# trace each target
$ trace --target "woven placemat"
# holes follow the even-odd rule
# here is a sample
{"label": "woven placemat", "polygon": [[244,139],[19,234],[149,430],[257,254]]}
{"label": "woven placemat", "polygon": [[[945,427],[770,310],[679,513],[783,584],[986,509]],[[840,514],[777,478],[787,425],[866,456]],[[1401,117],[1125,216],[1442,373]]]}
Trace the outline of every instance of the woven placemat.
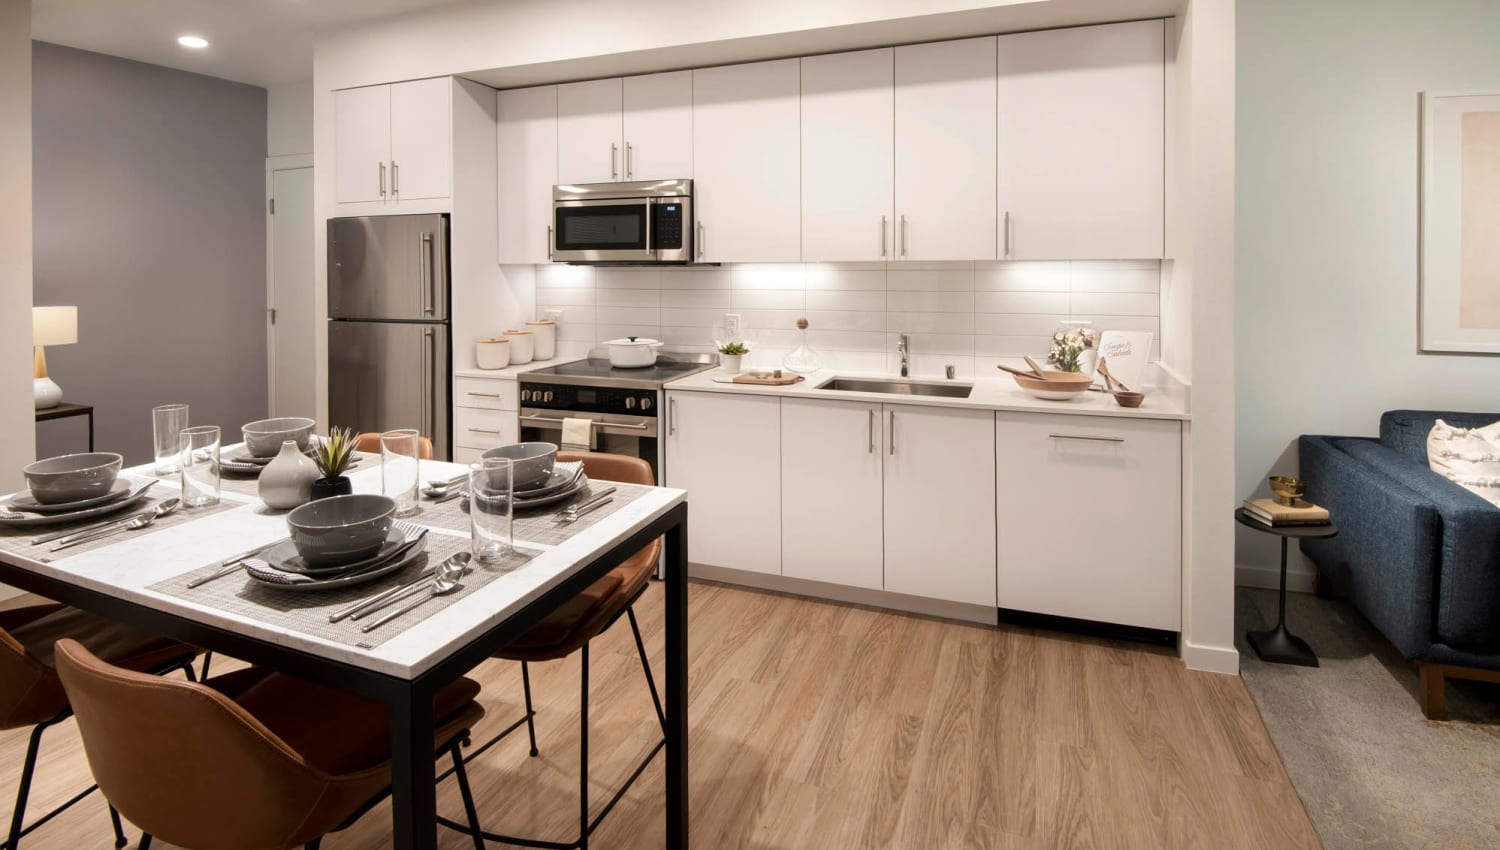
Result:
{"label": "woven placemat", "polygon": [[[244,503],[231,500],[222,500],[216,505],[192,509],[180,508],[175,512],[156,520],[148,527],[137,530],[126,530],[55,552],[50,551],[57,541],[32,545],[33,538],[67,530],[70,526],[62,524],[24,528],[0,527],[0,549],[40,562],[52,562],[104,548],[127,539],[135,539],[225,511],[243,507]],[[151,509],[166,499],[178,496],[176,488],[164,481],[150,490],[152,496],[115,514],[90,518],[71,527],[81,529],[95,523],[124,519]]]}
{"label": "woven placemat", "polygon": [[401,570],[365,584],[325,592],[291,591],[260,583],[239,572],[191,589],[186,586],[197,578],[219,571],[218,561],[151,586],[150,590],[300,634],[360,648],[373,648],[432,616],[439,616],[444,609],[505,574],[519,568],[540,554],[537,550],[515,549],[503,560],[490,564],[472,563],[458,590],[432,599],[411,612],[367,634],[360,631],[361,627],[396,608],[390,608],[360,621],[328,622],[331,613],[415,578],[430,563],[436,563],[470,547],[469,538],[429,532],[425,542],[424,553]]}
{"label": "woven placemat", "polygon": [[[560,545],[655,488],[607,481],[591,481],[580,493],[563,502],[535,510],[518,510],[514,517],[513,536],[520,541],[551,546]],[[438,504],[424,498],[419,501],[420,512],[404,519],[418,524],[468,534],[471,528],[469,515],[462,507],[463,499],[453,499]],[[581,504],[602,490],[612,486],[616,488],[609,502],[588,512],[573,523],[559,523],[556,518],[571,504]]]}

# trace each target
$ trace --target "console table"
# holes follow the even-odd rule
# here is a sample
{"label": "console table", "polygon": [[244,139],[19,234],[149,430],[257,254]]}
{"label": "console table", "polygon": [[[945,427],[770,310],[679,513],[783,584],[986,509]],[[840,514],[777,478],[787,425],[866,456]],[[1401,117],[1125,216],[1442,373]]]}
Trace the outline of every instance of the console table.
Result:
{"label": "console table", "polygon": [[94,449],[94,406],[69,403],[64,402],[50,408],[36,410],[35,417],[37,422],[80,416],[86,416],[88,421],[88,451],[92,453]]}

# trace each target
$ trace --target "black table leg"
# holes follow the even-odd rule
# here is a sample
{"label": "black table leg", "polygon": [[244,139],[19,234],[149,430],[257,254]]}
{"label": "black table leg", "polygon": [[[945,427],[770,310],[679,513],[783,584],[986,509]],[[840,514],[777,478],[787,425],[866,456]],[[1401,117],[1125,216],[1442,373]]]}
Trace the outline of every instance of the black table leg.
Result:
{"label": "black table leg", "polygon": [[434,758],[435,742],[433,721],[432,698],[413,686],[404,690],[390,705],[392,744],[392,846],[398,850],[436,850],[436,787]]}
{"label": "black table leg", "polygon": [[666,811],[666,847],[670,850],[687,850],[689,845],[688,796],[688,714],[687,707],[688,685],[687,581],[688,563],[687,532],[687,507],[685,503],[681,509],[681,521],[665,533],[665,634],[666,654],[665,699],[666,735],[665,753]]}
{"label": "black table leg", "polygon": [[1247,639],[1262,660],[1269,662],[1315,667],[1319,666],[1319,661],[1307,643],[1289,632],[1285,626],[1286,610],[1288,556],[1288,539],[1281,536],[1280,582],[1278,624],[1274,629],[1246,632]]}
{"label": "black table leg", "polygon": [[88,449],[90,453],[94,453],[94,415],[92,407],[87,414],[88,426]]}

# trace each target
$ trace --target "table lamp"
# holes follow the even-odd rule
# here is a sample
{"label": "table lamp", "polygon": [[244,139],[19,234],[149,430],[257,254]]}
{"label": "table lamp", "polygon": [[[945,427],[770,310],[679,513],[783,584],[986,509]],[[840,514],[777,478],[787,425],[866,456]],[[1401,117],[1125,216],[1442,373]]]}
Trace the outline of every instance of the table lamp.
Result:
{"label": "table lamp", "polygon": [[34,362],[34,397],[36,410],[56,407],[62,401],[62,389],[48,377],[44,347],[50,345],[72,344],[77,342],[77,306],[50,306],[46,307],[33,307],[33,341],[35,349]]}

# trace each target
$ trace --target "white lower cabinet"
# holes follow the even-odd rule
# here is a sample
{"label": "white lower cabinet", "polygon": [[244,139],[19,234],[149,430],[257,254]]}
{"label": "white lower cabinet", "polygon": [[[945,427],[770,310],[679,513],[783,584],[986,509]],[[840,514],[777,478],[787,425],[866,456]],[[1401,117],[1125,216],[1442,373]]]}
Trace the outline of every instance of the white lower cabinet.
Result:
{"label": "white lower cabinet", "polygon": [[665,432],[665,485],[688,490],[689,516],[689,559],[693,563],[771,574],[781,574],[781,481],[780,398],[771,396],[668,392],[665,422],[658,424]]}
{"label": "white lower cabinet", "polygon": [[1181,544],[1181,428],[1173,421],[997,412],[995,416],[995,451],[998,482],[998,607],[1096,621],[1175,631],[1180,630]]}
{"label": "white lower cabinet", "polygon": [[783,399],[781,404],[782,546],[782,573],[789,577],[878,590],[883,588],[884,537],[882,532],[883,428],[882,405],[819,400]]}
{"label": "white lower cabinet", "polygon": [[468,463],[476,462],[483,451],[498,446],[519,442],[518,401],[518,387],[514,378],[499,378],[455,377],[453,381],[454,405],[452,411],[453,437],[453,462]]}

